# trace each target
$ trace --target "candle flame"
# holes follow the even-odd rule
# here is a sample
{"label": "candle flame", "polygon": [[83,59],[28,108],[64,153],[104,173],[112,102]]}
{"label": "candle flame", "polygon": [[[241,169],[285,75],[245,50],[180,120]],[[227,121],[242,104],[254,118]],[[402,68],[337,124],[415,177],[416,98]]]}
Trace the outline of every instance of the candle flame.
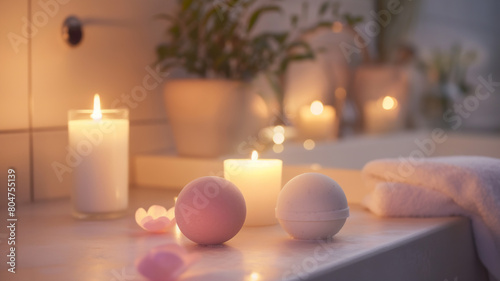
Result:
{"label": "candle flame", "polygon": [[94,109],[92,115],[91,113],[91,117],[95,120],[99,120],[102,119],[102,114],[101,110],[100,99],[99,94],[95,94],[94,97]]}
{"label": "candle flame", "polygon": [[397,100],[394,98],[389,96],[385,96],[383,99],[382,104],[383,109],[386,110],[391,110],[397,107]]}
{"label": "candle flame", "polygon": [[312,114],[315,115],[319,115],[323,112],[324,108],[323,103],[319,101],[313,101],[310,108]]}
{"label": "candle flame", "polygon": [[257,160],[258,158],[258,154],[256,150],[255,149],[252,153],[251,158],[253,160]]}

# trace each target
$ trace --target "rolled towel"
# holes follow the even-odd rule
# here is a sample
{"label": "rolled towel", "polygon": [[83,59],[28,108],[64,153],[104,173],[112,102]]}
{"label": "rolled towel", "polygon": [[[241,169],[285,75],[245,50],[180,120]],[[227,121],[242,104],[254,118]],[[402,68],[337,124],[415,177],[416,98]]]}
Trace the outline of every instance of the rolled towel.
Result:
{"label": "rolled towel", "polygon": [[500,280],[500,159],[484,157],[457,156],[451,157],[428,158],[419,160],[407,159],[383,159],[370,162],[363,167],[363,176],[366,184],[370,187],[371,191],[362,203],[374,213],[381,216],[435,216],[463,215],[471,218],[477,251],[480,259],[488,270],[492,280]]}

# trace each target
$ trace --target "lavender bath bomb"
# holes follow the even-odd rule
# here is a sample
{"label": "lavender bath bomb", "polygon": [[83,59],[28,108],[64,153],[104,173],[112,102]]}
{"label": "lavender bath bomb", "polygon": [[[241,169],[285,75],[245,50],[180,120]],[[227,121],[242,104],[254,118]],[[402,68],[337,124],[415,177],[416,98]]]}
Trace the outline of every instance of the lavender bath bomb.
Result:
{"label": "lavender bath bomb", "polygon": [[194,242],[207,245],[224,243],[232,238],[239,232],[242,227],[246,217],[246,207],[243,195],[235,185],[226,179],[218,177],[209,176],[199,178],[189,183],[183,188],[178,197],[175,207],[175,216],[179,229],[186,237]]}

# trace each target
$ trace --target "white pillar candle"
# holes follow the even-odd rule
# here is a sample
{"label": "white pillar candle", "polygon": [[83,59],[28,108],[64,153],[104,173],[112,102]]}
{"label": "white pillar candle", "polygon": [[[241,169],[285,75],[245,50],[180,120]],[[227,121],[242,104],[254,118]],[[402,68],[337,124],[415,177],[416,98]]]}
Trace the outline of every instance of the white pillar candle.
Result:
{"label": "white pillar candle", "polygon": [[260,226],[276,224],[275,211],[278,195],[281,189],[282,171],[282,161],[278,159],[259,159],[256,150],[252,154],[252,159],[228,159],[224,161],[224,177],[236,185],[243,194],[245,201],[247,210],[245,224],[247,226]]}
{"label": "white pillar candle", "polygon": [[128,208],[128,164],[129,121],[127,109],[101,110],[99,98],[97,94],[94,98],[94,110],[70,110],[68,125],[70,150],[75,152],[80,156],[80,160],[74,168],[74,183],[72,189],[72,197],[74,215],[81,218],[104,217],[110,217],[117,216]]}
{"label": "white pillar candle", "polygon": [[365,127],[366,132],[370,134],[375,134],[388,132],[396,130],[402,127],[402,121],[399,117],[400,108],[397,101],[394,97],[386,96],[375,101],[369,101],[364,105]]}
{"label": "white pillar candle", "polygon": [[313,139],[317,140],[333,138],[337,131],[336,124],[336,114],[335,110],[332,106],[324,105],[319,101],[315,101],[309,106],[302,106],[299,111],[298,129],[301,137],[305,139]]}

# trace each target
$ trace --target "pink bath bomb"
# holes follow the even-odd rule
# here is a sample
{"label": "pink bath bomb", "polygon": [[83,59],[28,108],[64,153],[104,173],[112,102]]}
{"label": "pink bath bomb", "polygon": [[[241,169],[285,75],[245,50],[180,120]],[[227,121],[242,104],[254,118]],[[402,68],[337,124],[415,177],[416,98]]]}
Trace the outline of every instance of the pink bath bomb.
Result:
{"label": "pink bath bomb", "polygon": [[189,239],[199,244],[220,244],[226,242],[237,234],[242,227],[246,216],[246,207],[243,195],[235,185],[226,179],[218,177],[209,176],[199,178],[189,183],[183,188],[178,197],[175,208],[175,217],[180,231]]}

